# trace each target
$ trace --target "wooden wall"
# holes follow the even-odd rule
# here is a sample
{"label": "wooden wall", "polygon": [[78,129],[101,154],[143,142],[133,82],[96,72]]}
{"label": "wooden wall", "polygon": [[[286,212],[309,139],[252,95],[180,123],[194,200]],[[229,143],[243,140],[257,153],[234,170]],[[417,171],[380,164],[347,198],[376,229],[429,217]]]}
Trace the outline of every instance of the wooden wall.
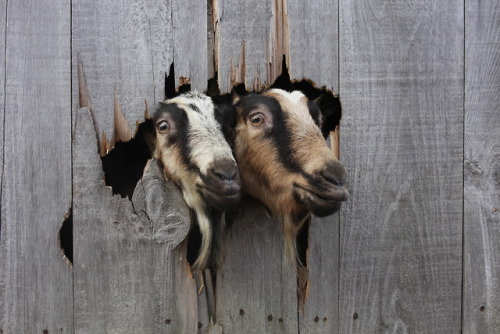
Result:
{"label": "wooden wall", "polygon": [[[136,0],[124,1],[0,1],[0,126],[1,162],[0,333],[336,333],[408,332],[413,333],[500,333],[500,66],[500,8],[496,1],[351,1],[302,0],[226,1]],[[226,244],[227,256],[213,288],[208,277],[190,272],[186,259],[188,212],[174,188],[159,177],[155,163],[150,163],[131,201],[112,195],[102,176],[92,115],[100,136],[112,137],[114,94],[131,127],[144,116],[145,100],[150,108],[164,98],[165,77],[174,61],[176,84],[188,77],[194,89],[205,90],[207,79],[216,75],[222,92],[228,92],[233,84],[243,81],[248,88],[264,88],[281,73],[283,54],[292,78],[307,77],[340,93],[344,111],[340,131],[340,157],[347,167],[350,198],[336,215],[312,221],[309,233],[307,298],[302,306],[298,297],[296,273],[282,265],[282,237],[278,223],[256,202],[247,203],[230,231]],[[72,209],[74,262],[69,264],[60,246],[59,230]]]}

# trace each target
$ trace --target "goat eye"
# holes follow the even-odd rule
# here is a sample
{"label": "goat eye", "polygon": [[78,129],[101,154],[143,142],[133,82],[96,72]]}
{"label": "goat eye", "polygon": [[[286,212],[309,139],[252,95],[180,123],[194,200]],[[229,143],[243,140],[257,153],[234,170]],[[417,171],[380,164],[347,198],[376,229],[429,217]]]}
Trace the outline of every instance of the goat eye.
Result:
{"label": "goat eye", "polygon": [[265,119],[264,115],[260,113],[258,113],[251,116],[250,117],[250,123],[254,126],[258,126],[264,123]]}
{"label": "goat eye", "polygon": [[164,120],[157,123],[156,127],[159,133],[163,133],[167,132],[170,128],[170,127],[167,121]]}

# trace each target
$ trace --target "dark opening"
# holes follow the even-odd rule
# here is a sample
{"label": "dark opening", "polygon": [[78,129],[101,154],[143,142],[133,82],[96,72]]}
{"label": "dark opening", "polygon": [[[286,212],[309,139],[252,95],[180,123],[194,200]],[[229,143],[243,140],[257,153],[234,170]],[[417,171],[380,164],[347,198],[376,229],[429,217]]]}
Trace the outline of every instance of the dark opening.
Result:
{"label": "dark opening", "polygon": [[146,163],[152,156],[152,150],[154,146],[155,136],[155,131],[152,120],[149,119],[140,124],[134,138],[127,142],[117,142],[107,155],[102,157],[103,170],[105,174],[105,179],[106,185],[111,186],[114,194],[119,194],[123,197],[127,197],[131,199],[137,183],[142,176]]}
{"label": "dark opening", "polygon": [[173,61],[170,66],[168,75],[165,73],[165,99],[170,99],[175,97],[183,93],[191,91],[191,86],[189,82],[188,83],[189,79],[185,78],[182,80],[178,89],[176,89],[175,76],[175,66]]}
{"label": "dark opening", "polygon": [[[194,264],[198,256],[200,250],[201,240],[201,233],[198,224],[192,224],[192,227],[188,235],[187,252],[187,259],[191,267]],[[192,220],[194,219],[192,216]]]}
{"label": "dark opening", "polygon": [[174,62],[170,66],[169,72],[167,76],[167,74],[165,74],[165,99],[169,99],[174,97],[177,95],[175,87],[175,85]]}
{"label": "dark opening", "polygon": [[66,215],[61,228],[59,231],[59,237],[60,247],[62,250],[64,255],[72,265],[73,261],[73,218],[72,209],[70,209]]}
{"label": "dark opening", "polygon": [[309,217],[299,231],[296,240],[298,262],[297,271],[297,299],[299,310],[303,313],[307,293],[309,278],[309,272],[307,266],[307,261],[309,237],[309,229],[311,218]]}
{"label": "dark opening", "polygon": [[297,253],[298,259],[300,263],[299,264],[304,267],[307,267],[307,254],[309,238],[309,233],[310,217],[304,224],[299,231],[297,235],[296,241]]}

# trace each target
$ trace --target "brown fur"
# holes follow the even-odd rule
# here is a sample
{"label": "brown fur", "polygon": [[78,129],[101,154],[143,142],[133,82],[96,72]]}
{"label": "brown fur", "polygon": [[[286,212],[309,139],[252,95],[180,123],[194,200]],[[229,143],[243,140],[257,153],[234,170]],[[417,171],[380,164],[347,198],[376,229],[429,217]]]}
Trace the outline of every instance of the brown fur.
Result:
{"label": "brown fur", "polygon": [[293,262],[297,261],[295,241],[298,232],[309,216],[310,210],[303,200],[310,197],[309,193],[300,188],[312,189],[311,184],[304,174],[316,177],[330,165],[340,165],[326,144],[320,129],[309,114],[307,98],[298,92],[287,94],[280,90],[271,90],[261,94],[277,100],[287,118],[286,126],[291,136],[292,149],[291,158],[300,168],[301,172],[290,171],[279,161],[278,150],[274,142],[264,135],[266,131],[273,128],[272,114],[265,104],[260,104],[248,114],[262,113],[266,118],[267,122],[260,126],[252,125],[242,109],[236,106],[237,117],[236,122],[235,156],[239,166],[240,174],[245,191],[265,204],[273,215],[282,217],[285,237],[285,252],[288,260]]}

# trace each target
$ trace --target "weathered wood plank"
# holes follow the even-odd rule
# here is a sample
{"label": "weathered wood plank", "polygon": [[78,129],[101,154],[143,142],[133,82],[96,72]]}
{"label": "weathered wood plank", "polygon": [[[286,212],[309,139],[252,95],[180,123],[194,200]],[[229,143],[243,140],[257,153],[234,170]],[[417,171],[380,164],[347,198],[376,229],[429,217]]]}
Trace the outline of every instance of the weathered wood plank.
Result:
{"label": "weathered wood plank", "polygon": [[[0,156],[0,165],[3,169],[3,149],[4,147],[3,142],[4,132],[5,96],[5,76],[6,70],[5,65],[5,48],[1,48],[0,53],[0,146],[2,149],[2,153]],[[6,45],[6,33],[5,35],[7,19],[6,21],[7,5],[7,0],[0,0],[0,40],[2,41],[1,45]],[[0,222],[0,235],[1,233],[1,220]],[[0,248],[0,259],[1,257],[1,246]],[[0,203],[0,209],[1,207],[1,201]],[[1,297],[1,290],[0,295]]]}
{"label": "weathered wood plank", "polygon": [[[4,133],[5,101],[5,76],[6,70],[5,65],[5,48],[1,48],[0,51],[0,145],[1,149],[0,154],[0,164],[1,168],[0,181],[0,212],[2,212],[1,195],[3,192],[3,178],[4,166],[3,162],[4,148]],[[0,328],[3,332],[5,320],[5,283],[4,274],[1,273],[4,272],[3,262],[4,264],[4,250],[2,234],[2,223],[3,213],[0,219],[0,260],[1,258],[0,267],[1,268],[0,275],[0,304],[2,308],[0,312]],[[7,0],[0,0],[0,40],[2,41],[1,45],[6,45],[6,33],[5,35],[7,21],[6,17],[7,9]]]}
{"label": "weathered wood plank", "polygon": [[[295,270],[283,265],[283,235],[282,226],[279,221],[268,216],[262,204],[249,200],[244,205],[230,230],[225,250],[226,256],[224,263],[217,273],[217,289],[216,322],[224,333],[298,333],[297,306],[297,280]],[[289,53],[286,2],[269,0],[264,2],[250,1],[214,1],[214,8],[216,37],[215,50],[216,57],[215,66],[218,73],[218,81],[222,92],[229,92],[234,84],[243,82],[250,89],[259,89],[272,83],[281,72],[282,55]]]}
{"label": "weathered wood plank", "polygon": [[58,235],[65,216],[71,206],[71,110],[70,1],[2,1],[1,20],[4,31],[2,35],[5,59],[2,55],[1,89],[5,94],[3,107],[6,111],[4,120],[2,180],[1,254],[0,287],[2,292],[0,333],[69,333],[73,331],[73,321],[72,274],[70,265],[64,260]]}
{"label": "weathered wood plank", "polygon": [[338,1],[320,0],[308,2],[297,0],[288,0],[288,19],[290,35],[290,52],[289,71],[291,78],[299,80],[303,78],[307,78],[313,81],[319,86],[325,86],[330,89],[338,90]]}
{"label": "weathered wood plank", "polygon": [[145,99],[151,108],[159,101],[164,100],[165,76],[173,60],[173,52],[172,37],[174,33],[172,17],[172,1],[146,1],[142,0],[128,1],[97,1],[84,0],[74,2],[72,8],[72,17],[73,71],[73,99],[75,108],[79,107],[78,102],[78,80],[76,64],[78,57],[83,65],[91,101],[100,130],[106,132],[107,138],[111,138],[113,121],[113,102],[115,88],[118,94],[121,107],[131,128],[135,130],[135,122],[143,117]]}
{"label": "weathered wood plank", "polygon": [[340,89],[344,110],[341,137],[342,158],[347,167],[351,197],[341,210],[340,333],[403,332],[426,333],[459,333],[461,329],[462,223],[463,190],[462,186],[463,138],[463,54],[464,7],[461,1],[441,3],[429,1],[406,3],[371,0],[340,5]]}
{"label": "weathered wood plank", "polygon": [[465,212],[464,221],[464,275],[463,333],[500,333],[500,237],[500,99],[498,93],[500,89],[500,9],[497,1],[468,1],[465,16],[466,31],[465,114],[465,173],[464,180]]}
{"label": "weathered wood plank", "polygon": [[[287,7],[290,36],[290,51],[289,72],[292,79],[298,79],[307,78],[312,80],[319,86],[325,86],[330,89],[338,90],[338,1],[322,1],[306,2],[293,0],[287,2]],[[338,332],[338,306],[339,212],[331,216],[323,218],[313,217],[309,229],[309,236],[307,265],[308,271],[307,294],[303,309],[299,316],[301,334],[310,333],[327,333],[332,334]]]}
{"label": "weathered wood plank", "polygon": [[[216,1],[214,9],[218,39],[216,55],[216,71],[218,71],[218,80],[221,92],[229,92],[234,84],[244,82],[247,88],[259,88],[262,84],[271,84],[275,77],[270,77],[269,68],[272,54],[272,22],[275,16],[273,0],[257,1],[237,0],[239,1]],[[277,61],[281,66],[281,57]]]}
{"label": "weathered wood plank", "polygon": [[207,4],[205,1],[191,0],[172,0],[172,15],[173,29],[172,33],[173,57],[175,64],[175,74],[177,84],[181,77],[189,78],[193,90],[203,91],[206,89],[208,77],[207,40]]}
{"label": "weathered wood plank", "polygon": [[196,285],[187,265],[185,239],[189,228],[189,212],[183,201],[179,190],[170,182],[165,182],[156,163],[150,162],[147,166],[143,178],[139,181],[133,196],[133,203],[117,195],[113,196],[110,188],[105,186],[100,159],[96,150],[96,140],[89,109],[78,109],[76,123],[73,160],[74,190],[74,256],[75,304],[75,333],[108,333],[113,332],[136,333],[195,333],[197,329],[197,306]]}
{"label": "weathered wood plank", "polygon": [[222,328],[224,333],[298,333],[297,311],[296,271],[283,263],[283,232],[279,220],[270,218],[263,206],[255,200],[247,199],[228,234],[225,249],[225,260],[222,267],[217,273],[217,293],[216,318],[217,322]]}

